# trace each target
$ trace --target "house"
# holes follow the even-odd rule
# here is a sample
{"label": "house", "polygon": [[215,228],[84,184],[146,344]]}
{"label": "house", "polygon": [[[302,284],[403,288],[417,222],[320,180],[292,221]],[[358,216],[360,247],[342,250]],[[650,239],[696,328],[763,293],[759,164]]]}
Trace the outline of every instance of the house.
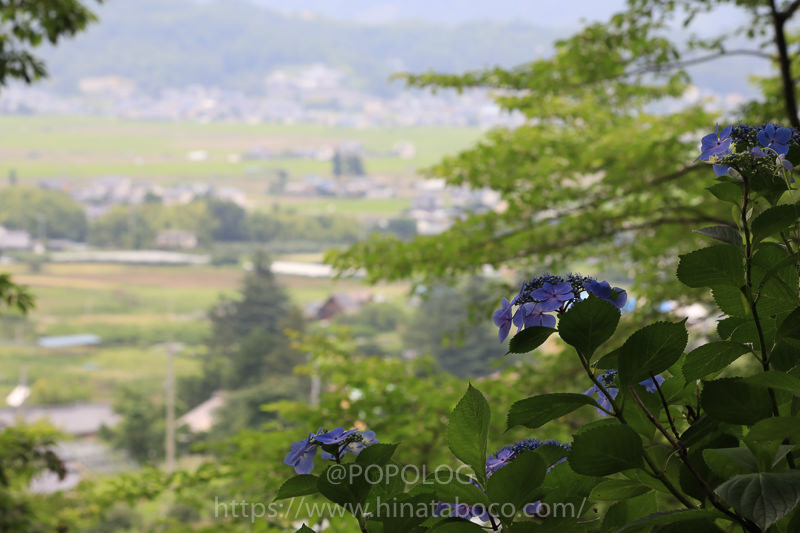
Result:
{"label": "house", "polygon": [[372,301],[373,297],[371,293],[367,291],[347,293],[336,293],[331,295],[316,311],[316,318],[319,320],[327,320],[339,314],[351,314],[357,311],[362,307]]}
{"label": "house", "polygon": [[13,230],[0,226],[0,250],[27,250],[33,247],[33,240],[31,236],[28,232],[20,230]]}
{"label": "house", "polygon": [[198,405],[178,419],[177,424],[179,427],[185,425],[189,428],[192,433],[201,433],[210,431],[214,424],[215,420],[215,411],[224,405],[226,393],[223,391],[217,391],[208,400]]}
{"label": "house", "polygon": [[168,230],[164,230],[158,233],[155,243],[157,248],[166,249],[192,249],[198,246],[198,239],[194,233],[187,231],[175,229]]}

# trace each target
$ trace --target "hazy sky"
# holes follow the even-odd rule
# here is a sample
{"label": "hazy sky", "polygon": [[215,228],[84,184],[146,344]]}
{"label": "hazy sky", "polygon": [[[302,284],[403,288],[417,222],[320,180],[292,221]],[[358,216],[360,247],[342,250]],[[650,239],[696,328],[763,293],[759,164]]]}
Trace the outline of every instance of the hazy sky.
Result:
{"label": "hazy sky", "polygon": [[[577,28],[582,20],[597,21],[607,20],[610,15],[624,9],[626,0],[516,0],[249,0],[255,3],[290,12],[313,12],[329,17],[366,22],[385,22],[415,18],[438,22],[455,23],[479,19],[488,19],[501,21],[522,20],[546,27]],[[699,18],[696,26],[701,33],[703,27],[733,26],[743,20],[739,12],[734,8],[715,9],[714,14]]]}

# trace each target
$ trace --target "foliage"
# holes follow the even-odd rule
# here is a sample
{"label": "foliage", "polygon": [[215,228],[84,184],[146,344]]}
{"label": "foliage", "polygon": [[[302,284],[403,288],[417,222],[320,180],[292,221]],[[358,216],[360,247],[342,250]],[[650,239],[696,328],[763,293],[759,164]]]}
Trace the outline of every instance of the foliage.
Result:
{"label": "foliage", "polygon": [[207,350],[203,357],[202,376],[183,381],[180,388],[182,396],[190,407],[206,399],[214,392],[221,389],[232,390],[256,385],[271,377],[290,374],[294,366],[301,362],[300,354],[292,348],[290,340],[284,331],[288,329],[302,330],[303,326],[301,312],[291,304],[285,291],[276,281],[270,269],[270,260],[262,253],[258,252],[253,256],[250,270],[243,279],[240,299],[223,298],[210,310],[211,334],[207,341]]}
{"label": "foliage", "polygon": [[3,30],[0,36],[0,85],[5,85],[12,79],[18,79],[30,83],[47,75],[46,67],[41,58],[33,55],[33,49],[39,47],[44,40],[54,45],[65,38],[73,36],[82,30],[91,22],[96,21],[94,14],[85,6],[85,2],[77,0],[30,0],[25,2],[9,1],[0,3],[0,16],[3,22]]}
{"label": "foliage", "polygon": [[[795,2],[772,9],[760,2],[631,0],[626,11],[614,16],[608,24],[595,23],[556,45],[555,55],[510,69],[496,68],[459,75],[428,73],[404,77],[414,87],[495,90],[497,104],[528,119],[515,129],[495,128],[473,149],[448,158],[428,171],[430,177],[444,178],[450,186],[488,187],[502,194],[502,210],[471,214],[440,235],[421,236],[405,243],[393,237],[377,235],[346,250],[329,252],[328,259],[337,269],[365,268],[372,281],[408,278],[434,279],[479,271],[484,265],[559,270],[587,261],[597,261],[605,270],[618,269],[634,279],[637,298],[653,303],[683,295],[697,297],[698,291],[688,291],[667,274],[678,255],[700,244],[702,237],[690,231],[698,225],[724,224],[727,208],[703,200],[702,166],[692,162],[695,139],[685,133],[703,129],[713,118],[702,106],[677,103],[689,85],[686,68],[729,56],[746,55],[771,58],[767,46],[773,45],[779,78],[764,81],[769,85],[769,115],[752,117],[758,123],[775,118],[778,108],[797,127],[797,108],[789,105],[795,91],[785,40],[784,26],[798,8]],[[689,22],[697,15],[726,4],[734,4],[743,11],[748,23],[734,31],[702,38],[690,34],[686,50],[663,37],[674,22]],[[741,34],[763,44],[753,50],[731,50],[726,41]]]}
{"label": "foliage", "polygon": [[[351,514],[362,531],[468,531],[473,518],[495,531],[658,531],[692,526],[699,531],[794,531],[800,519],[800,480],[796,460],[800,422],[796,399],[800,389],[800,204],[792,171],[800,161],[800,133],[769,124],[720,128],[703,138],[700,160],[712,165],[718,181],[707,180],[707,194],[733,206],[734,223],[701,231],[708,239],[721,242],[681,256],[675,274],[684,285],[711,291],[722,314],[718,325],[719,341],[706,343],[685,354],[689,338],[685,322],[656,322],[637,330],[618,346],[610,345],[625,301],[625,291],[584,276],[539,276],[523,284],[518,294],[493,315],[502,341],[515,325],[518,331],[509,344],[519,354],[534,351],[554,332],[572,348],[590,386],[588,391],[541,394],[515,402],[508,411],[507,426],[538,429],[587,406],[593,406],[605,419],[584,424],[573,433],[571,444],[526,439],[489,455],[493,405],[471,383],[452,412],[447,429],[449,451],[470,469],[471,475],[425,484],[390,483],[364,473],[372,469],[388,477],[395,450],[386,440],[358,452],[354,460],[333,456],[334,463],[315,477],[307,467],[283,486],[279,498],[319,493]],[[315,434],[291,447],[287,464],[301,452],[313,456],[317,446],[325,447],[326,434]],[[364,511],[377,500],[428,504],[378,515]],[[550,515],[561,504],[564,516]],[[331,477],[337,468],[348,476]]]}
{"label": "foliage", "polygon": [[61,435],[46,425],[19,425],[12,427],[7,427],[0,431],[0,531],[16,532],[43,531],[46,526],[55,527],[52,514],[58,503],[27,492],[27,487],[36,474],[49,473],[62,480],[66,475],[66,466],[54,451],[55,440]]}
{"label": "foliage", "polygon": [[485,375],[491,372],[497,364],[497,355],[502,353],[502,348],[497,345],[496,334],[488,324],[469,324],[491,293],[491,284],[485,279],[476,277],[459,287],[453,287],[440,283],[427,287],[422,299],[409,324],[404,336],[407,346],[424,355],[433,355],[440,366],[456,376],[463,377]]}
{"label": "foliage", "polygon": [[115,412],[121,416],[120,422],[112,428],[104,428],[102,436],[116,448],[124,450],[134,459],[141,464],[152,464],[163,458],[164,450],[165,427],[164,418],[164,406],[162,402],[154,402],[150,396],[135,388],[129,387],[124,387],[119,390],[113,406]]}
{"label": "foliage", "polygon": [[8,228],[25,230],[33,236],[54,239],[68,239],[82,242],[86,237],[87,231],[87,218],[81,205],[64,192],[46,190],[30,187],[14,186],[5,188],[0,196],[0,224]]}

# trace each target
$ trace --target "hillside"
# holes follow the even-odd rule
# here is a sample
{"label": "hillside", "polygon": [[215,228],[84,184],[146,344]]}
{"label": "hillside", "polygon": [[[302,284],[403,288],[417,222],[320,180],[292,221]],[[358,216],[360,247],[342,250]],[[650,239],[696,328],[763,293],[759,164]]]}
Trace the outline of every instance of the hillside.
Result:
{"label": "hillside", "polygon": [[558,32],[523,22],[470,22],[450,27],[426,22],[401,22],[377,26],[331,19],[284,14],[240,0],[212,0],[200,3],[187,0],[113,0],[96,9],[101,21],[73,40],[46,52],[54,84],[61,90],[73,90],[81,77],[113,74],[132,78],[144,89],[150,91],[196,83],[259,91],[266,72],[282,66],[315,63],[322,63],[343,69],[350,74],[357,85],[379,92],[388,91],[387,77],[400,70],[423,71],[431,68],[455,72],[494,64],[515,65],[547,53]]}

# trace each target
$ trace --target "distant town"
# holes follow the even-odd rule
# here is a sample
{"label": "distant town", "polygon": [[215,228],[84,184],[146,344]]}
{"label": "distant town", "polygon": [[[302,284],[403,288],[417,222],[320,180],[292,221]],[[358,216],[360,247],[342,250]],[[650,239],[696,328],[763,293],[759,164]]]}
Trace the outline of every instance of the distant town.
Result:
{"label": "distant town", "polygon": [[157,95],[147,94],[139,89],[133,80],[117,76],[87,77],[78,82],[78,92],[70,96],[49,90],[46,84],[34,87],[14,86],[4,89],[0,105],[0,114],[36,114],[99,115],[130,119],[149,119],[183,121],[240,121],[252,123],[313,124],[356,128],[396,126],[473,126],[488,127],[519,124],[523,117],[502,112],[486,91],[471,91],[460,94],[446,90],[435,94],[421,90],[405,90],[394,96],[382,97],[352,88],[342,71],[320,64],[276,70],[265,77],[261,94],[255,95],[219,87],[198,85],[161,90]]}

